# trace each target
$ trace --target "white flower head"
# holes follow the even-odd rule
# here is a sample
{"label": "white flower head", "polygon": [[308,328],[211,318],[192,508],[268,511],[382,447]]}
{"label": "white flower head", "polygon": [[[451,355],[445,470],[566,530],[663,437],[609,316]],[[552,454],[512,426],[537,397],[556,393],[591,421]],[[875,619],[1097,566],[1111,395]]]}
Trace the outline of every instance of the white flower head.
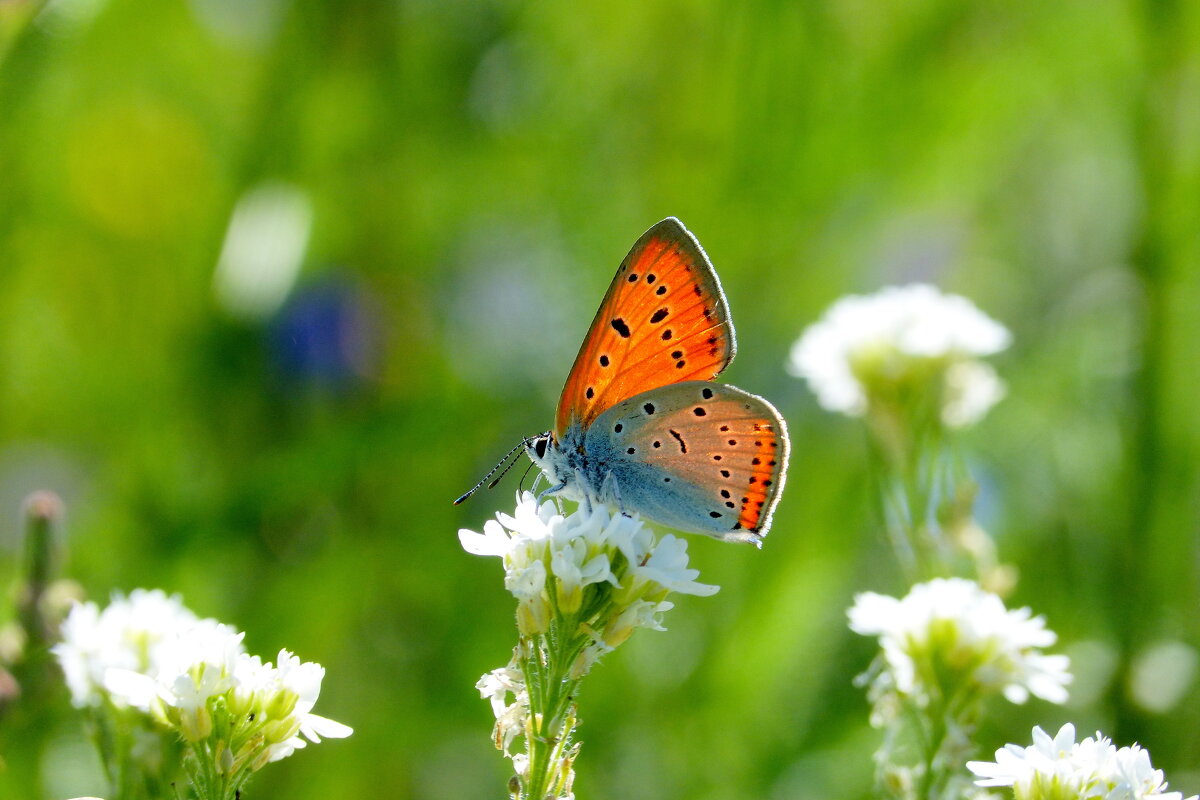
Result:
{"label": "white flower head", "polygon": [[[518,621],[526,619],[523,615],[538,612],[536,629],[527,632],[544,632],[551,603],[546,584],[552,578],[556,587],[555,602],[560,613],[575,613],[583,604],[583,591],[591,585],[606,584],[614,588],[614,597],[622,607],[649,595],[676,592],[705,596],[715,593],[720,588],[696,582],[699,571],[688,567],[687,542],[668,533],[659,540],[637,517],[611,512],[603,504],[562,515],[550,500],[539,506],[532,493],[519,494],[514,515],[497,514],[497,520],[486,523],[482,534],[463,529],[458,533],[463,548],[472,554],[500,556],[506,569],[505,585],[518,601]],[[618,560],[625,562],[619,571],[614,571]]]}
{"label": "white flower head", "polygon": [[[199,619],[175,598],[158,591],[135,590],[126,598],[118,595],[103,612],[92,602],[75,606],[64,626],[64,641],[55,648],[77,705],[99,704],[106,698],[116,705],[141,710],[193,746],[216,735],[215,747],[195,750],[201,758],[219,758],[224,772],[253,771],[323,738],[341,738],[352,734],[351,728],[313,713],[325,669],[281,649],[275,665],[247,654],[243,645],[244,633],[211,619]],[[241,741],[236,755],[229,748],[233,741]]]}
{"label": "white flower head", "polygon": [[[516,620],[523,639],[509,666],[484,675],[476,685],[482,696],[490,701],[497,720],[494,735],[497,747],[509,755],[512,742],[519,736],[529,737],[530,697],[522,670],[546,654],[530,656],[547,641],[568,642],[569,663],[559,665],[563,679],[580,680],[600,658],[626,640],[637,627],[663,631],[662,615],[674,606],[666,597],[672,592],[700,595],[713,595],[719,587],[698,583],[699,571],[689,567],[686,541],[668,533],[658,540],[638,517],[612,511],[599,502],[563,515],[553,502],[538,504],[532,493],[519,494],[513,515],[501,514],[485,525],[482,533],[460,529],[459,539],[469,553],[500,557],[505,570],[505,586],[517,600]],[[536,687],[537,674],[528,680]]]}
{"label": "white flower head", "polygon": [[955,369],[955,365],[978,364],[977,358],[992,355],[1006,348],[1011,340],[1008,330],[979,310],[971,301],[924,284],[888,288],[869,296],[850,295],[837,301],[820,320],[809,327],[792,348],[788,365],[791,372],[807,381],[824,409],[859,417],[867,412],[873,399],[893,392],[899,386],[934,380],[942,399],[942,419],[950,427],[969,425],[981,418],[1003,395],[1003,384],[990,368]]}
{"label": "white flower head", "polygon": [[1039,727],[1033,728],[1033,745],[1026,747],[1010,744],[997,751],[995,762],[971,761],[966,765],[977,776],[976,785],[983,787],[1011,786],[1016,800],[1058,800],[1062,798],[1097,798],[1101,800],[1183,800],[1181,792],[1168,792],[1162,771],[1153,768],[1147,751],[1136,745],[1118,749],[1100,733],[1076,743],[1074,726],[1068,723],[1052,738]]}
{"label": "white flower head", "polygon": [[236,659],[244,654],[243,633],[208,618],[176,632],[165,641],[157,663],[145,672],[116,668],[107,669],[104,679],[104,688],[117,704],[130,706],[150,714],[165,724],[178,730],[188,742],[197,742],[211,735],[213,722],[209,701],[230,691],[234,685],[234,667]]}
{"label": "white flower head", "polygon": [[[999,597],[983,590],[973,581],[955,578],[933,580],[913,587],[906,597],[899,599],[870,592],[858,595],[848,614],[852,631],[879,637],[884,667],[872,685],[875,695],[893,691],[920,699],[928,694],[931,673],[943,680],[969,681],[974,687],[986,691],[1002,691],[1011,702],[1022,703],[1032,694],[1057,704],[1067,700],[1066,684],[1070,681],[1068,657],[1043,654],[1040,649],[1054,644],[1056,637],[1040,617],[1033,617],[1029,608],[1007,611]],[[945,696],[952,687],[943,686],[938,689]]]}
{"label": "white flower head", "polygon": [[[106,693],[105,686],[107,672],[113,669],[130,671],[144,675],[156,672],[169,653],[175,636],[199,622],[197,616],[185,607],[177,595],[168,596],[160,590],[135,589],[127,596],[115,593],[110,603],[103,611],[93,602],[77,603],[62,624],[62,641],[53,647],[71,692],[73,704],[79,707],[99,704]],[[116,697],[115,702],[123,703],[122,698]]]}

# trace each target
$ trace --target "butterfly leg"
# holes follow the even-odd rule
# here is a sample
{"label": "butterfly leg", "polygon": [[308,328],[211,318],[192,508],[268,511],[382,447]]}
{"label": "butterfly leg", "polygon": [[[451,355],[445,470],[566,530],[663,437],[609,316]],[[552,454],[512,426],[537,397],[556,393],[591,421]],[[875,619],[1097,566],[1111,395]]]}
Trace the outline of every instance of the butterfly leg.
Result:
{"label": "butterfly leg", "polygon": [[566,488],[568,481],[564,479],[557,484],[547,488],[537,495],[537,499],[540,504],[548,495],[556,494]]}
{"label": "butterfly leg", "polygon": [[[593,498],[591,492],[585,490],[581,492],[582,496],[581,501],[586,512],[590,514],[593,510]],[[580,469],[576,468],[575,473],[576,485],[582,488],[587,486],[583,473]]]}
{"label": "butterfly leg", "polygon": [[606,472],[601,491],[602,497],[616,505],[622,515],[629,516],[621,499],[619,487],[613,471]]}

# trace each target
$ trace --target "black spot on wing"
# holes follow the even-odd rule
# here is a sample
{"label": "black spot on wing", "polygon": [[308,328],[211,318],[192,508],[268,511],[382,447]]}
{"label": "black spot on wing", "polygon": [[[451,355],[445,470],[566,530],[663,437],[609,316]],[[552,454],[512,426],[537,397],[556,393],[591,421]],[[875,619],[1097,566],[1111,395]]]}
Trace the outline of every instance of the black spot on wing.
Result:
{"label": "black spot on wing", "polygon": [[681,452],[685,454],[687,453],[686,443],[678,431],[671,429],[668,431],[672,436],[678,442]]}
{"label": "black spot on wing", "polygon": [[622,338],[629,338],[631,335],[630,329],[623,319],[619,318],[614,318],[610,324]]}

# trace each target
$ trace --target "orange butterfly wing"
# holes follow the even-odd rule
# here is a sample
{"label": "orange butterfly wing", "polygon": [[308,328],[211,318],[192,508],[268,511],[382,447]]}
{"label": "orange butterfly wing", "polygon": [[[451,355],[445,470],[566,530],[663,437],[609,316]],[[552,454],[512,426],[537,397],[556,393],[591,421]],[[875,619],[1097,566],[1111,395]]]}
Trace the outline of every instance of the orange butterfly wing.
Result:
{"label": "orange butterfly wing", "polygon": [[724,369],[735,356],[736,342],[727,304],[713,267],[700,245],[680,221],[670,216],[652,227],[639,238],[621,264],[590,327],[565,384],[556,413],[556,432],[559,440],[573,422],[588,427],[597,416],[620,401],[644,391],[684,381],[712,379]]}

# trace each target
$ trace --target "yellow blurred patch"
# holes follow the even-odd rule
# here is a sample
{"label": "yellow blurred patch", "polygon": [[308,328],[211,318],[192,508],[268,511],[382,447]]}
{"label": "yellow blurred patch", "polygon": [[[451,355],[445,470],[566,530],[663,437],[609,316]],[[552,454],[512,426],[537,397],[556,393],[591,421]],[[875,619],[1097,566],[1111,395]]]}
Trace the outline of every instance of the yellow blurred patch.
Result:
{"label": "yellow blurred patch", "polygon": [[74,204],[97,225],[116,233],[135,238],[152,238],[177,234],[193,225],[214,195],[212,160],[205,138],[193,119],[175,110],[149,101],[124,101],[85,113],[67,141],[66,154],[68,190]]}

